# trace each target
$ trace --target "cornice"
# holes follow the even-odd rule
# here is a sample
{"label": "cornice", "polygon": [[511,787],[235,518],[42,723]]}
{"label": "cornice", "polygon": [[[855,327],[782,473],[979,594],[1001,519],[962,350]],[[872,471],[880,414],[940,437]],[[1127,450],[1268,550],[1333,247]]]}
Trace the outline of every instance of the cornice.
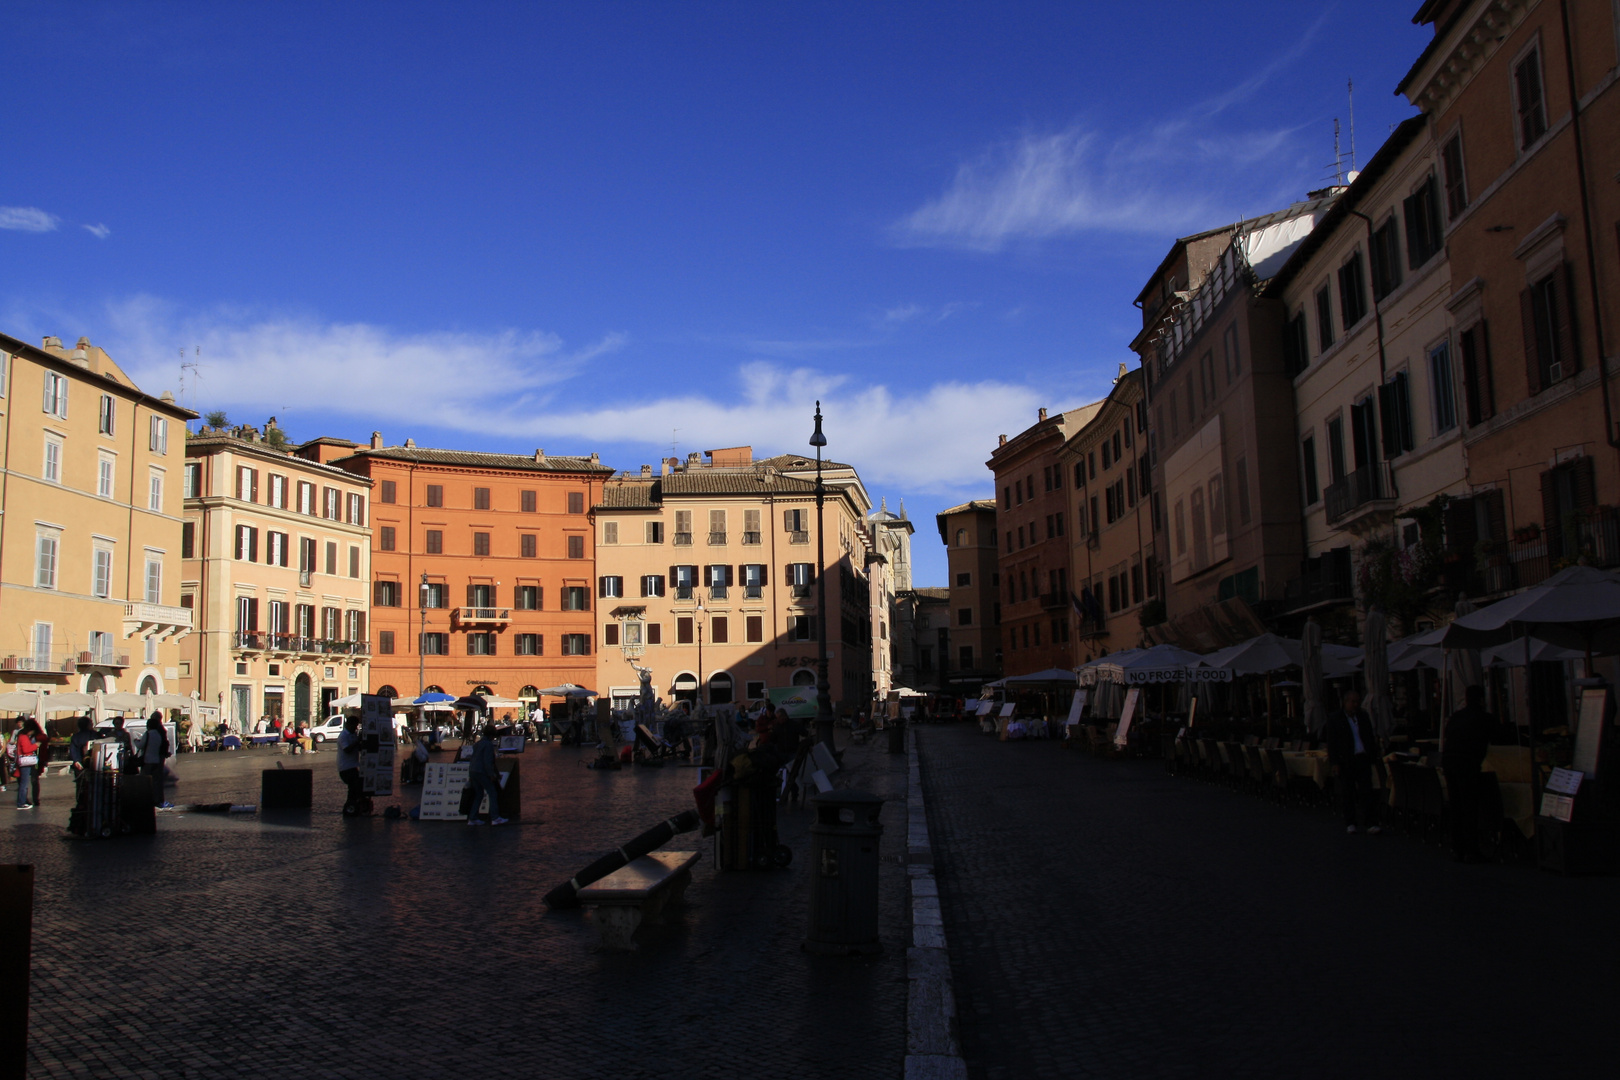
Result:
{"label": "cornice", "polygon": [[1446,33],[1451,42],[1438,47],[1414,80],[1419,87],[1410,99],[1413,105],[1431,116],[1442,115],[1495,52],[1499,44],[1520,25],[1540,0],[1487,0],[1472,19],[1460,21]]}

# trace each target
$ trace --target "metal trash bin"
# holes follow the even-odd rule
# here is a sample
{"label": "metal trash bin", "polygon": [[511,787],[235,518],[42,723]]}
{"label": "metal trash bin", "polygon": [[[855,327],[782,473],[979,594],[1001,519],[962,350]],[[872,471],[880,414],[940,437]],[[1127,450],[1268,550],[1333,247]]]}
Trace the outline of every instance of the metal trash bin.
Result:
{"label": "metal trash bin", "polygon": [[814,823],[810,826],[811,842],[809,925],[804,950],[823,955],[873,954],[881,951],[878,929],[879,844],[883,829],[879,819],[884,799],[866,792],[838,790],[813,796]]}

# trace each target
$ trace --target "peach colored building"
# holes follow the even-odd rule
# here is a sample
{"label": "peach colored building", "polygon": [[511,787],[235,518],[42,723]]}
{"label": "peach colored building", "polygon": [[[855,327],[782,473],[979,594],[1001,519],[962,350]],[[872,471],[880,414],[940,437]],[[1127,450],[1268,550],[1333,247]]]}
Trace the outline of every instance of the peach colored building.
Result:
{"label": "peach colored building", "polygon": [[104,351],[82,337],[71,351],[53,336],[37,347],[0,334],[0,580],[0,690],[175,692],[183,676],[179,644],[193,629],[192,611],[181,604],[182,471],[186,422],[196,414],[177,406],[169,393],[157,398],[140,390]]}
{"label": "peach colored building", "polygon": [[947,624],[937,630],[941,685],[961,693],[976,692],[979,684],[1000,677],[1001,642],[1000,637],[1001,592],[998,560],[997,503],[994,499],[969,501],[935,515],[941,538],[946,547],[948,576]]}
{"label": "peach colored building", "polygon": [[[639,688],[638,666],[651,670],[654,691],[666,701],[699,697],[713,705],[760,700],[769,689],[815,685],[817,657],[817,539],[813,481],[794,475],[805,459],[790,455],[755,461],[748,446],[662,463],[659,476],[649,467],[607,481],[596,509],[599,690],[624,705],[634,700]],[[872,546],[864,516],[871,509],[852,467],[828,462],[825,510],[828,612],[829,683],[835,709],[866,709],[871,697],[874,620],[869,571]]]}

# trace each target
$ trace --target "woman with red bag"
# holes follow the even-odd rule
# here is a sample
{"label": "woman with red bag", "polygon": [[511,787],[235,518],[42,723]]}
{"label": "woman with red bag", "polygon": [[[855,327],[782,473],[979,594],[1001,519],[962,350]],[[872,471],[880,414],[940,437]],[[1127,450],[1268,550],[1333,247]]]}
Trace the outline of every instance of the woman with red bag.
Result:
{"label": "woman with red bag", "polygon": [[37,804],[39,795],[39,768],[47,751],[48,740],[36,719],[28,719],[20,722],[19,730],[14,740],[15,756],[18,774],[17,810],[33,809]]}

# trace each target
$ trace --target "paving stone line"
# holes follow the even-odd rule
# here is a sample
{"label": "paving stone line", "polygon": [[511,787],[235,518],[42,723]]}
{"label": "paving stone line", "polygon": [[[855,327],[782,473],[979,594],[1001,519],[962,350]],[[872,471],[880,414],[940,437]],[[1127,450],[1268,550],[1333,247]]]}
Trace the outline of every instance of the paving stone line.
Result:
{"label": "paving stone line", "polygon": [[904,1080],[966,1080],[967,1070],[956,1036],[956,1007],[952,984],[950,959],[939,903],[938,886],[933,873],[933,860],[917,744],[920,733],[916,727],[908,729],[907,858],[911,903],[912,942],[907,951],[908,998],[907,1003],[907,1051],[904,1064]]}

